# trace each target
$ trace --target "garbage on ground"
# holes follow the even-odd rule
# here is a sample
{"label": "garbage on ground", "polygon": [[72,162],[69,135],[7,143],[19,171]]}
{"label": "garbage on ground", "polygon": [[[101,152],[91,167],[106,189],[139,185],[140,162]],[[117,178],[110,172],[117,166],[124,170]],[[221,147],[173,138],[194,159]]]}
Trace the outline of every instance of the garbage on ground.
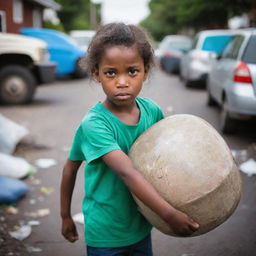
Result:
{"label": "garbage on ground", "polygon": [[0,128],[1,126],[0,133],[0,152],[11,154],[15,151],[16,146],[21,139],[26,136],[29,132],[26,128],[20,125],[16,124],[16,123],[0,114]]}
{"label": "garbage on ground", "polygon": [[17,202],[18,200],[19,199],[27,193],[29,189],[26,183],[23,182],[17,179],[13,178],[6,177],[0,176],[0,189],[1,187],[0,194],[0,204],[12,204]]}
{"label": "garbage on ground", "polygon": [[57,161],[55,159],[49,158],[40,158],[42,159],[37,159],[35,162],[36,166],[42,168],[48,168],[53,166],[57,164]]}
{"label": "garbage on ground", "polygon": [[50,213],[50,209],[46,208],[42,209],[40,209],[36,211],[32,212],[27,212],[23,215],[35,218],[39,217],[43,217],[49,215]]}
{"label": "garbage on ground", "polygon": [[41,180],[37,179],[33,176],[29,176],[28,182],[34,185],[40,185],[41,184]]}
{"label": "garbage on ground", "polygon": [[27,224],[31,226],[39,226],[40,225],[40,221],[36,220],[30,220],[30,222],[29,220]]}
{"label": "garbage on ground", "polygon": [[242,150],[231,150],[231,152],[237,164],[240,164],[248,160],[248,151],[244,149]]}
{"label": "garbage on ground", "polygon": [[48,195],[49,195],[55,190],[51,187],[41,187],[40,190],[40,192],[45,194]]}
{"label": "garbage on ground", "polygon": [[74,221],[75,222],[80,224],[84,224],[84,217],[82,213],[78,213],[72,216],[72,217]]}
{"label": "garbage on ground", "polygon": [[42,252],[43,250],[41,248],[32,246],[28,246],[26,247],[28,252],[30,253],[35,252]]}
{"label": "garbage on ground", "polygon": [[7,206],[6,208],[5,206],[5,211],[7,214],[11,214],[15,215],[18,214],[19,211],[18,208],[17,208],[13,206]]}
{"label": "garbage on ground", "polygon": [[9,231],[10,236],[16,239],[21,241],[25,239],[30,236],[30,235],[32,231],[32,229],[30,225],[26,225],[26,224],[19,227],[18,227],[16,231]]}
{"label": "garbage on ground", "polygon": [[36,200],[34,199],[30,199],[29,202],[32,206],[33,205],[36,203]]}
{"label": "garbage on ground", "polygon": [[256,161],[254,159],[250,158],[250,159],[243,163],[239,166],[240,170],[245,173],[249,176],[253,176],[251,175],[256,174]]}
{"label": "garbage on ground", "polygon": [[16,157],[9,155],[1,153],[0,154],[0,176],[4,176],[13,178],[17,178],[20,179],[25,177],[36,172],[36,169],[24,159],[19,157]]}

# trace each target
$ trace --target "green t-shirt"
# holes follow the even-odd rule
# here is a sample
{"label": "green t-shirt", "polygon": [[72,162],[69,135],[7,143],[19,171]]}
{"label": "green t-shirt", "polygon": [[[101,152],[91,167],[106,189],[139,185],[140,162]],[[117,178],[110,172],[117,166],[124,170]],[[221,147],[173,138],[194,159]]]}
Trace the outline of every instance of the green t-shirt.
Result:
{"label": "green t-shirt", "polygon": [[86,162],[84,173],[85,177],[85,196],[83,202],[84,226],[86,243],[90,246],[97,247],[112,247],[127,246],[139,241],[148,235],[152,227],[146,219],[141,214],[138,210],[137,206],[128,189],[121,179],[117,176],[115,172],[104,163],[101,156],[114,150],[120,149],[127,154],[131,146],[138,136],[155,123],[163,118],[163,114],[159,107],[151,100],[144,98],[135,98],[140,111],[140,117],[139,122],[135,125],[129,125],[124,123],[103,106],[101,103],[97,103],[93,108],[88,111],[77,130],[73,142],[69,157],[72,161],[81,160],[85,160]]}

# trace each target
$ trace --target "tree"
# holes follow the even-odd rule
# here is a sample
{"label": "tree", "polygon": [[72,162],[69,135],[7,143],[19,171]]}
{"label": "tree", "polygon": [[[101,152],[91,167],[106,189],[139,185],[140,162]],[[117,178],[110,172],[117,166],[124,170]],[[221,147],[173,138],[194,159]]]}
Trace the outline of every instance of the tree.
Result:
{"label": "tree", "polygon": [[151,13],[145,20],[141,22],[141,25],[148,29],[156,40],[161,40],[165,35],[170,34],[177,33],[182,30],[188,28],[192,28],[196,31],[204,29],[223,28],[227,28],[227,23],[229,18],[249,11],[252,8],[254,0],[224,0],[220,1],[204,0],[150,0],[149,6]]}
{"label": "tree", "polygon": [[[81,30],[90,29],[90,0],[56,0],[62,7],[60,11],[58,11],[58,16],[66,32],[68,32],[71,30]],[[97,11],[97,22],[100,23],[100,9],[101,5],[97,3],[96,7]]]}

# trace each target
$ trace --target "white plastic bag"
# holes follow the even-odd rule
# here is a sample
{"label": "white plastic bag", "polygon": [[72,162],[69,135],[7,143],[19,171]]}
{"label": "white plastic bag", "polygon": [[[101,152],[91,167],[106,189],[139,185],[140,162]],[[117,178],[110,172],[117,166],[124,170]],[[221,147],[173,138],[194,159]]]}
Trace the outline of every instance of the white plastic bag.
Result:
{"label": "white plastic bag", "polygon": [[36,171],[35,167],[34,167],[30,164],[24,159],[19,157],[16,157],[9,155],[1,153],[0,154],[0,176],[3,176],[13,178],[17,178],[19,179],[24,177]]}
{"label": "white plastic bag", "polygon": [[18,142],[25,136],[30,132],[24,127],[19,125],[7,118],[0,114],[0,152],[6,153],[11,155],[14,151]]}

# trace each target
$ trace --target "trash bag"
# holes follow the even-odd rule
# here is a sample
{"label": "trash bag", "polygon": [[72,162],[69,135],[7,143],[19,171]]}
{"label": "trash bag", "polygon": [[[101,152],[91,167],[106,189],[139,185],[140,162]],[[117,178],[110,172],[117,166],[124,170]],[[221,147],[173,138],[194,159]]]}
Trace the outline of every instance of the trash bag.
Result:
{"label": "trash bag", "polygon": [[7,118],[2,115],[0,115],[0,152],[6,153],[11,155],[14,151],[18,142],[25,136],[30,132],[24,127],[19,125]]}
{"label": "trash bag", "polygon": [[0,154],[0,176],[4,176],[9,177],[16,178],[20,179],[25,177],[35,172],[36,171],[35,167],[34,167],[30,164],[24,159],[19,157],[16,157],[9,155],[1,153]]}
{"label": "trash bag", "polygon": [[13,178],[6,177],[0,176],[0,204],[12,204],[17,202],[18,200],[19,199],[27,193],[29,189],[27,184],[17,179]]}

